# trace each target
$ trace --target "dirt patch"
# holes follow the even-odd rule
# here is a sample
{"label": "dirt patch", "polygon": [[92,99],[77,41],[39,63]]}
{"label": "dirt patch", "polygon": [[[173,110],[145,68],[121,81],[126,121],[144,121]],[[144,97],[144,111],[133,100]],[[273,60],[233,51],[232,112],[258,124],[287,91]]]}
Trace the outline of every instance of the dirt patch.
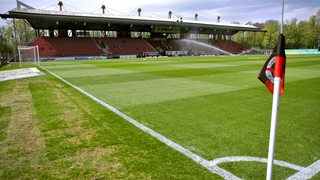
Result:
{"label": "dirt patch", "polygon": [[28,83],[23,83],[17,82],[12,90],[5,93],[7,95],[1,96],[0,105],[5,107],[6,106],[11,108],[12,115],[11,116],[7,131],[7,141],[16,142],[14,143],[19,144],[26,150],[41,149],[45,147],[45,141],[41,138],[40,131],[34,118],[35,111],[32,102],[32,97],[30,92],[28,88]]}
{"label": "dirt patch", "polygon": [[76,167],[81,168],[95,168],[98,174],[102,174],[109,171],[114,170],[121,168],[121,164],[119,163],[118,162],[117,158],[113,157],[112,156],[113,153],[115,149],[115,146],[109,146],[108,148],[104,148],[98,147],[92,150],[86,149],[83,150],[77,153],[76,157],[77,157],[78,162],[74,164],[72,168]]}
{"label": "dirt patch", "polygon": [[6,130],[6,137],[1,144],[0,153],[1,158],[0,163],[1,166],[10,164],[10,168],[16,168],[14,167],[24,166],[25,161],[30,161],[37,165],[37,160],[45,146],[45,142],[41,135],[35,119],[34,120],[35,110],[32,103],[32,97],[30,92],[28,88],[28,83],[24,83],[21,81],[16,81],[12,89],[5,91],[5,95],[1,95],[0,100],[0,106],[5,107],[10,107],[11,111],[10,121]]}

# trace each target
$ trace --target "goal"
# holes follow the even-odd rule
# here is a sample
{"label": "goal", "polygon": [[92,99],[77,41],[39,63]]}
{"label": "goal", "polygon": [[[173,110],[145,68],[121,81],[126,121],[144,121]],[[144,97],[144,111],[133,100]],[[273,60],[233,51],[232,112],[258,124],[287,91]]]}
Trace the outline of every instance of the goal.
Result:
{"label": "goal", "polygon": [[33,63],[40,66],[39,50],[38,46],[18,46],[18,51],[20,66],[21,68],[23,63]]}

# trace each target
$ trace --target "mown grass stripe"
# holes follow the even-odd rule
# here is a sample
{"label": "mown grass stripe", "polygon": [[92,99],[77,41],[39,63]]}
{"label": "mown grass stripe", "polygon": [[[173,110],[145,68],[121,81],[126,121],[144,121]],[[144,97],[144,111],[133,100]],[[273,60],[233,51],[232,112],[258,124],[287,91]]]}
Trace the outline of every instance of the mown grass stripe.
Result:
{"label": "mown grass stripe", "polygon": [[236,90],[240,87],[231,86],[222,84],[218,84],[193,80],[190,80],[186,78],[162,78],[164,79],[159,79],[140,81],[120,83],[106,84],[82,86],[82,88],[90,92],[96,96],[101,97],[117,107],[121,107],[134,106],[144,104],[148,104],[178,99],[197,96],[201,95],[216,94],[223,92]]}
{"label": "mown grass stripe", "polygon": [[54,71],[61,76],[66,77],[64,78],[81,77],[93,76],[102,75],[118,74],[131,73],[132,73],[132,71],[119,69],[103,68],[96,68],[92,69],[84,69],[72,70]]}
{"label": "mown grass stripe", "polygon": [[208,161],[199,156],[198,155],[193,153],[187,149],[178,144],[174,142],[162,135],[151,129],[147,127],[135,120],[118,110],[112,106],[104,102],[92,95],[88,93],[80,88],[65,80],[59,76],[43,67],[41,67],[45,70],[62,81],[69,85],[98,103],[107,108],[124,119],[125,120],[129,122],[143,131],[149,134],[165,144],[181,153],[190,158],[197,163],[206,168],[212,172],[218,174],[224,178],[227,179],[240,179],[238,178],[232,174],[218,167],[214,166],[209,166],[209,165]]}

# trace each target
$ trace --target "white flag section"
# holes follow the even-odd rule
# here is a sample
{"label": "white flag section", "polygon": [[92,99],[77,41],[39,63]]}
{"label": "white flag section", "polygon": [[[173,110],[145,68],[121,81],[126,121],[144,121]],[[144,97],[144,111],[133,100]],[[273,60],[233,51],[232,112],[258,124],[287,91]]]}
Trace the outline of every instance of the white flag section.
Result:
{"label": "white flag section", "polygon": [[278,111],[279,102],[280,92],[280,88],[281,78],[277,77],[275,77],[274,85],[273,98],[271,124],[270,130],[269,147],[268,154],[267,173],[266,180],[271,180],[272,178],[272,174],[274,159],[274,155],[276,136],[277,123]]}
{"label": "white flag section", "polygon": [[17,79],[31,77],[42,75],[44,75],[44,73],[40,71],[36,68],[21,68],[23,69],[8,70],[4,71],[0,71],[0,81],[5,81]]}

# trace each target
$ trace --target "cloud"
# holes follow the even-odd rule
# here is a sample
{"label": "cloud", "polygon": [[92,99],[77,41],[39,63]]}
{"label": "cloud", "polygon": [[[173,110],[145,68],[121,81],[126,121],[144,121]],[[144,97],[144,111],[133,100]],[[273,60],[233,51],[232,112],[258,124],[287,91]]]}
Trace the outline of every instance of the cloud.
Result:
{"label": "cloud", "polygon": [[296,9],[288,10],[289,11],[285,13],[285,18],[286,20],[290,20],[294,18],[297,18],[299,22],[300,21],[304,20],[308,21],[312,15],[316,15],[318,10],[320,10],[320,6],[316,7],[313,7],[315,8],[310,7],[294,8]]}

